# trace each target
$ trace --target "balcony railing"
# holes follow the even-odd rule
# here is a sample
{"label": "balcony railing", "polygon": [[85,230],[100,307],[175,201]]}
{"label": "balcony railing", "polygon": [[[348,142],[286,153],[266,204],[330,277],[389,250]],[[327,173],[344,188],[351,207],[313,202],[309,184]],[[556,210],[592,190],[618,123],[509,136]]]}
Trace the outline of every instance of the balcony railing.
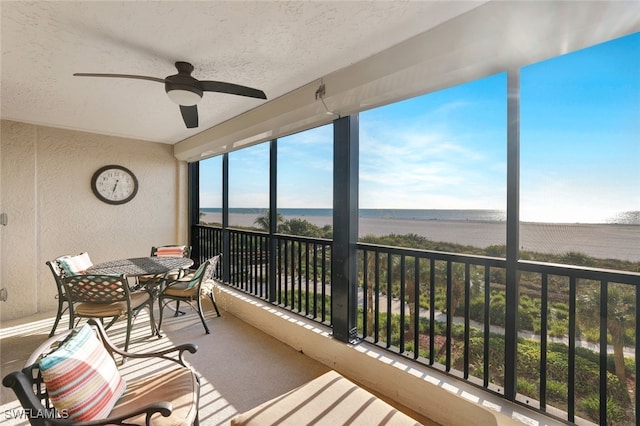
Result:
{"label": "balcony railing", "polygon": [[[228,262],[221,262],[229,265],[228,276],[224,281],[231,286],[323,323],[331,324],[330,280],[331,272],[331,240],[283,235],[279,234],[270,239],[267,233],[238,230],[228,230],[229,248],[226,252],[223,243],[225,239],[223,229],[204,226],[194,226],[194,237],[193,252],[197,262],[199,263],[220,253],[227,254]],[[269,248],[273,246],[273,260]],[[223,276],[224,272],[220,271],[218,276]],[[276,268],[269,268],[272,263]]]}
{"label": "balcony railing", "polygon": [[[639,401],[634,384],[639,373],[637,328],[640,323],[640,274],[636,273],[525,261],[517,262],[520,296],[517,359],[517,396],[504,395],[504,383],[515,378],[505,376],[505,316],[506,260],[501,258],[458,254],[358,243],[358,334],[360,338],[403,356],[464,380],[476,386],[568,422],[583,418],[602,424],[634,424]],[[276,234],[194,226],[194,255],[199,262],[218,253],[227,254],[225,282],[229,285],[317,321],[331,325],[331,240]],[[620,350],[625,357],[620,365]]]}

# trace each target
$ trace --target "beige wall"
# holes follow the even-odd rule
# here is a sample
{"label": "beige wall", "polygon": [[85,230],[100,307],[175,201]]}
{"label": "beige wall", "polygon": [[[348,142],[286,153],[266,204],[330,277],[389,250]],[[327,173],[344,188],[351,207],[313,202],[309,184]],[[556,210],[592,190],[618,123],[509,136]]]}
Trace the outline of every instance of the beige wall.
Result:
{"label": "beige wall", "polygon": [[[61,255],[87,251],[94,263],[120,258],[148,256],[152,245],[178,243],[187,243],[187,164],[175,159],[171,145],[59,129],[2,120],[0,140],[0,212],[8,214],[8,226],[0,226],[0,287],[8,290],[8,300],[0,303],[0,320],[13,319],[56,308],[55,284],[45,262]],[[139,182],[138,195],[125,205],[109,205],[97,199],[93,194],[90,184],[93,173],[99,168],[110,163],[125,166],[135,173]]]}

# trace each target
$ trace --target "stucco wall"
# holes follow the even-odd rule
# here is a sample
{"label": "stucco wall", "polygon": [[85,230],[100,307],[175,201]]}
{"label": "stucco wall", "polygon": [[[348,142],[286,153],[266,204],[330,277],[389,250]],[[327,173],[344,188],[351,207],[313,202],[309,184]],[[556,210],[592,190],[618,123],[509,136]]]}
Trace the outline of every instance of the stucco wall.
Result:
{"label": "stucco wall", "polygon": [[[73,254],[87,251],[94,263],[121,258],[147,256],[152,245],[178,243],[187,243],[187,164],[174,158],[173,146],[169,145],[46,127],[2,120],[0,140],[0,211],[8,214],[8,226],[0,226],[1,238],[0,287],[8,289],[8,300],[0,303],[0,320],[13,319],[56,308],[55,284],[45,262],[64,254]],[[132,201],[123,205],[109,205],[97,199],[91,190],[90,181],[96,169],[109,164],[123,165],[135,173],[139,182],[139,192]]]}

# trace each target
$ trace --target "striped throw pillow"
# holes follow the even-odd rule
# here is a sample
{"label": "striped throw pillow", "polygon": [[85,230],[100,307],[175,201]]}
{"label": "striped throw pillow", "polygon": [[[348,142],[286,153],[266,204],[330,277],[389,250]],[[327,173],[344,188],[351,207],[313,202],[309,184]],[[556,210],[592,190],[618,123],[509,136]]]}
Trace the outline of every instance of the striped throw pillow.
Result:
{"label": "striped throw pillow", "polygon": [[120,374],[114,360],[106,350],[89,325],[85,324],[57,349],[40,360],[39,366],[52,403],[59,412],[63,412],[71,419],[79,421],[86,421],[108,417],[115,404],[125,391],[126,383]]}
{"label": "striped throw pillow", "polygon": [[158,247],[156,251],[156,256],[161,257],[183,257],[184,255],[184,251],[185,247],[183,246],[176,246],[172,247]]}

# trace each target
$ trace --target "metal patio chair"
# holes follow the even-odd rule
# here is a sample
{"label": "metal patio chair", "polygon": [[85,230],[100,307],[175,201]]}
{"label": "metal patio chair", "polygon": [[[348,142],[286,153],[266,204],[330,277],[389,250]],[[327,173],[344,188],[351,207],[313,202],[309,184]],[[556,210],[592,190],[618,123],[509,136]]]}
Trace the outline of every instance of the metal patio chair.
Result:
{"label": "metal patio chair", "polygon": [[106,330],[121,317],[126,317],[127,323],[124,350],[127,351],[130,339],[131,330],[135,319],[139,312],[145,308],[149,309],[150,324],[152,335],[157,333],[153,311],[154,298],[152,292],[145,289],[133,292],[129,289],[129,285],[126,275],[117,276],[109,275],[76,275],[67,277],[62,280],[69,304],[74,303],[73,309],[70,309],[70,316],[72,323],[77,318],[97,318],[101,321],[105,318],[113,318],[105,327]]}
{"label": "metal patio chair", "polygon": [[[56,317],[51,331],[49,337],[53,336],[60,320],[66,311],[72,309],[72,305],[67,298],[62,281],[66,276],[79,274],[92,265],[88,253],[84,252],[77,255],[67,255],[61,256],[53,260],[45,262],[52,272],[57,288],[58,307]],[[69,320],[69,329],[73,328],[73,321],[70,313]]]}
{"label": "metal patio chair", "polygon": [[[80,328],[69,330],[62,334],[48,339],[34,351],[21,370],[11,372],[3,378],[2,385],[13,390],[26,413],[32,413],[27,418],[32,426],[67,426],[76,424],[107,425],[145,425],[164,426],[187,425],[197,426],[199,422],[200,379],[198,374],[186,363],[184,356],[187,352],[193,354],[198,350],[195,344],[182,344],[158,351],[142,353],[131,353],[120,349],[110,340],[101,324],[90,318],[89,325],[99,344],[87,338],[79,342]],[[119,376],[126,381],[126,388],[109,413],[89,421],[71,419],[69,411],[57,409],[53,402],[62,399],[58,384],[52,383],[53,390],[47,386],[41,363],[46,356],[54,356],[58,361],[58,375],[65,375],[65,368],[73,368],[74,383],[62,382],[66,386],[76,388],[75,396],[71,391],[65,394],[65,398],[89,398],[90,403],[96,403],[96,399],[109,398],[113,392],[105,392],[106,384],[102,387],[103,392],[96,394],[94,384],[106,382]],[[151,373],[139,375],[138,371],[121,368],[114,372],[111,365],[116,355],[129,359],[135,359],[140,367],[150,366]],[[81,410],[83,406],[73,406],[74,413]],[[90,363],[97,358],[96,353],[100,355],[98,364]],[[105,368],[110,369],[110,375],[103,375]]]}
{"label": "metal patio chair", "polygon": [[201,300],[203,296],[208,296],[212,303],[218,317],[220,316],[213,292],[214,284],[213,276],[221,255],[217,255],[201,264],[196,271],[181,278],[174,280],[166,280],[165,287],[158,296],[159,303],[160,317],[158,327],[160,329],[163,319],[163,315],[164,307],[172,301],[188,303],[193,309],[197,311],[207,334],[211,333],[210,332],[204,318]]}

